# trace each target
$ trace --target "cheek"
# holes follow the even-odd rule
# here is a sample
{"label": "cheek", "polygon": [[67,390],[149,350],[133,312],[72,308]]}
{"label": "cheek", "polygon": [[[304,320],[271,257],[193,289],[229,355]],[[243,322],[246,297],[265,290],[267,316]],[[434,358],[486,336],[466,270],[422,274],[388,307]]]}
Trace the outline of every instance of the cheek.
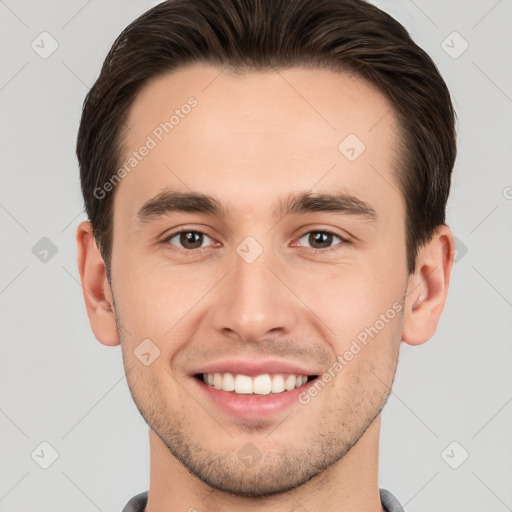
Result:
{"label": "cheek", "polygon": [[337,339],[348,340],[355,337],[366,328],[376,323],[384,315],[386,324],[392,321],[395,317],[403,298],[406,280],[406,276],[395,276],[389,270],[374,264],[363,265],[339,265],[333,270],[319,272],[311,271],[301,273],[300,279],[296,279],[296,293],[335,334]]}
{"label": "cheek", "polygon": [[387,315],[361,329],[354,335],[342,340],[337,339],[335,350],[337,357],[335,371],[340,377],[335,379],[335,392],[341,402],[346,398],[347,393],[352,396],[351,401],[356,404],[371,402],[376,407],[388,394],[393,382],[398,359],[401,337],[401,312],[396,313],[395,309],[390,309]]}
{"label": "cheek", "polygon": [[329,329],[328,336],[334,352],[338,358],[337,373],[343,374],[341,381],[359,379],[362,374],[373,381],[373,388],[379,385],[379,378],[388,385],[393,376],[393,368],[396,364],[401,338],[401,325],[403,313],[403,300],[406,277],[393,275],[390,269],[369,265],[364,267],[341,267],[324,276],[316,275],[304,278],[300,291],[301,297]]}
{"label": "cheek", "polygon": [[137,261],[134,257],[124,259],[116,269],[114,288],[119,319],[121,323],[122,339],[128,365],[140,363],[135,356],[141,343],[148,339],[156,345],[155,353],[159,351],[159,356],[150,370],[163,372],[170,367],[172,356],[180,351],[193,334],[208,303],[207,291],[213,289],[218,280],[221,270],[213,267],[207,268],[198,265],[194,270],[188,265],[172,266],[167,262],[150,265],[145,264],[142,258]]}

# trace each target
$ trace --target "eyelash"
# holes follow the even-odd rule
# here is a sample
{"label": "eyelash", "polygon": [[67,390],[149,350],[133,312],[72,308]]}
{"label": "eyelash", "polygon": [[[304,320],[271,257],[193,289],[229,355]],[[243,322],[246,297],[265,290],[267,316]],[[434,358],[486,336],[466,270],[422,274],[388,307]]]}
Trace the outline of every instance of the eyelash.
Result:
{"label": "eyelash", "polygon": [[168,236],[162,241],[166,248],[171,251],[180,254],[184,254],[188,256],[194,256],[202,253],[210,249],[210,246],[193,249],[182,249],[177,247],[170,244],[170,240],[176,236],[185,233],[199,233],[206,236],[211,239],[213,239],[205,232],[200,230],[194,229],[183,229],[178,231],[174,232]]}
{"label": "eyelash", "polygon": [[314,233],[318,234],[319,233],[332,235],[340,240],[339,243],[327,248],[322,249],[312,248],[307,248],[315,254],[322,253],[328,253],[339,250],[341,246],[348,245],[352,242],[348,239],[335,232],[328,229],[318,229],[314,230],[307,231],[300,235],[297,240],[299,240],[305,236],[309,234]]}
{"label": "eyelash", "polygon": [[[206,232],[195,229],[183,229],[172,233],[165,238],[162,242],[166,247],[170,251],[191,256],[197,255],[209,250],[211,246],[204,247],[193,249],[182,249],[177,247],[170,243],[171,239],[183,233],[198,233],[204,235],[213,240]],[[352,244],[350,240],[333,231],[325,229],[314,230],[306,231],[297,238],[297,242],[306,235],[313,233],[320,233],[332,235],[340,239],[341,242],[331,247],[323,249],[309,248],[314,254],[330,252],[338,249],[338,245],[347,245]]]}

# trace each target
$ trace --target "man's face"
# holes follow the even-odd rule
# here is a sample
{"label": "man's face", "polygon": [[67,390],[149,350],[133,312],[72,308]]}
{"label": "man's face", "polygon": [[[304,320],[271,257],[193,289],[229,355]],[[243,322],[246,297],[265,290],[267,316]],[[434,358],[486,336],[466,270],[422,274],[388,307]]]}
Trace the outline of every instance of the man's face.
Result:
{"label": "man's face", "polygon": [[[255,495],[290,489],[305,482],[341,459],[376,419],[387,398],[394,377],[401,338],[402,306],[407,287],[404,208],[395,174],[396,127],[390,105],[382,94],[356,77],[327,71],[297,69],[235,76],[217,68],[197,65],[151,81],[138,95],[130,111],[123,163],[144,144],[150,148],[115,188],[112,267],[112,289],[128,384],[139,411],[168,448],[191,472],[213,487],[240,494]],[[211,388],[196,375],[214,372],[253,375],[268,374],[279,390],[279,374],[290,383],[289,374],[319,375],[299,389],[253,396]],[[220,210],[184,211],[169,202],[155,201],[164,191],[215,197]],[[315,196],[287,210],[287,201],[303,194]],[[324,194],[341,197],[339,205],[329,212]],[[175,111],[179,110],[168,133],[161,127]],[[182,108],[192,96],[198,104]],[[142,340],[147,355],[139,359]],[[267,376],[261,380],[261,392],[268,384]],[[325,384],[309,392],[318,380]]]}

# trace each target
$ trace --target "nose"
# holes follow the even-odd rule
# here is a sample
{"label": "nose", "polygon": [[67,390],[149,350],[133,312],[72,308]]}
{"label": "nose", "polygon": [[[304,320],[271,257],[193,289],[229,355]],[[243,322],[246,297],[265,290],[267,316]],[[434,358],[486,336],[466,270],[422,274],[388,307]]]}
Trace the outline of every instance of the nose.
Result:
{"label": "nose", "polygon": [[297,305],[292,294],[283,283],[286,279],[284,267],[272,262],[264,254],[250,264],[236,254],[234,256],[234,267],[217,291],[218,297],[213,318],[214,326],[220,333],[242,342],[255,342],[269,336],[287,336],[297,324]]}

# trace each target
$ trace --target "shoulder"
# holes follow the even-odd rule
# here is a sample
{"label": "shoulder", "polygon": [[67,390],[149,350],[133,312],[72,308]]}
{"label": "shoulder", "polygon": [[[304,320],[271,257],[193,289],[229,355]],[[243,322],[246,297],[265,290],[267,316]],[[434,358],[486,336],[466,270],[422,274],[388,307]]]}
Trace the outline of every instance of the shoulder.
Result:
{"label": "shoulder", "polygon": [[388,512],[405,512],[402,506],[396,497],[389,491],[385,489],[380,489],[380,497],[383,508]]}
{"label": "shoulder", "polygon": [[145,491],[131,498],[125,506],[121,512],[144,512],[144,509],[147,503],[148,497],[148,491]]}

